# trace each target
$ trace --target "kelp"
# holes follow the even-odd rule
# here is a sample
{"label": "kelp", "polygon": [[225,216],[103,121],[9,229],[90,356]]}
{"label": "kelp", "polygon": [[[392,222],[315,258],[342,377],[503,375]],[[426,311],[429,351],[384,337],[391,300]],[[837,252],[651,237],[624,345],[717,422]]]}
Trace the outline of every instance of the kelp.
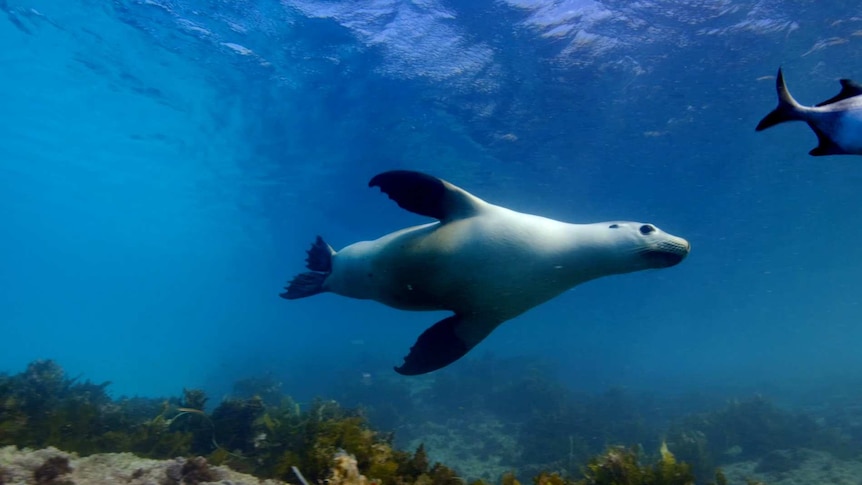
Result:
{"label": "kelp", "polygon": [[294,466],[316,484],[331,478],[334,457],[344,455],[356,460],[357,468],[372,484],[387,485],[421,483],[429,485],[453,485],[457,477],[454,471],[440,464],[430,465],[423,445],[412,453],[393,449],[391,436],[373,431],[359,411],[345,409],[332,400],[315,400],[305,411],[286,395],[277,400],[271,392],[266,402],[259,396],[224,399],[209,413],[204,409],[208,399],[201,389],[185,389],[180,398],[158,399],[126,398],[114,400],[105,392],[109,383],[95,384],[68,378],[56,362],[47,360],[32,362],[23,373],[13,376],[0,376],[0,444],[38,448],[50,446],[83,455],[111,452],[132,452],[146,458],[205,457],[207,463],[228,465],[235,469],[260,476],[295,481]]}

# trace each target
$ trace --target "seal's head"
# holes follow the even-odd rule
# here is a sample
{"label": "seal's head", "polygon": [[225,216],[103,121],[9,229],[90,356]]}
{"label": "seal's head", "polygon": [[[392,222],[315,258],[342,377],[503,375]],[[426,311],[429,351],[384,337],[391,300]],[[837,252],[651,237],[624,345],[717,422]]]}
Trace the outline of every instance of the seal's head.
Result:
{"label": "seal's head", "polygon": [[616,239],[632,259],[631,263],[638,269],[663,268],[674,266],[680,263],[690,252],[690,245],[687,240],[664,232],[652,224],[635,222],[611,222],[606,226],[612,238]]}

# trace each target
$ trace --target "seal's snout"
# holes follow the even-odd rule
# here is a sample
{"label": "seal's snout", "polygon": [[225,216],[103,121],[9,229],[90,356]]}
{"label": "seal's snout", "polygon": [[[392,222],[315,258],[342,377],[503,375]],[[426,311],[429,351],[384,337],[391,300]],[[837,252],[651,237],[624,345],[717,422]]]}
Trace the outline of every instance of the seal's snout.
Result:
{"label": "seal's snout", "polygon": [[643,257],[647,258],[653,268],[664,268],[674,266],[683,261],[690,252],[690,244],[687,240],[670,235],[667,239],[660,242],[645,252]]}

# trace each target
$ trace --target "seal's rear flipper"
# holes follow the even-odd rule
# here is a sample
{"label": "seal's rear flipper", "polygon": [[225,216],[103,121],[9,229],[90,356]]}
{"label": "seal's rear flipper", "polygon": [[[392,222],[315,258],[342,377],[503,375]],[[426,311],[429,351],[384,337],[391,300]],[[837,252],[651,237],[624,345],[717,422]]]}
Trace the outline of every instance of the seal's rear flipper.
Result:
{"label": "seal's rear flipper", "polygon": [[778,95],[778,106],[761,120],[755,129],[761,131],[778,124],[790,121],[799,120],[803,120],[803,118],[800,105],[792,97],[786,85],[783,75],[782,70],[779,68],[776,78],[776,88]]}
{"label": "seal's rear flipper", "polygon": [[323,284],[328,275],[327,273],[308,272],[296,275],[285,288],[287,290],[279,295],[279,296],[285,299],[297,299],[314,295],[323,292]]}
{"label": "seal's rear flipper", "polygon": [[490,333],[500,323],[489,323],[481,320],[456,314],[440,321],[425,331],[417,340],[406,357],[402,366],[395,368],[396,372],[405,375],[418,375],[428,373],[444,367],[458,360]]}
{"label": "seal's rear flipper", "polygon": [[306,261],[308,269],[317,272],[330,273],[332,269],[332,257],[336,252],[323,240],[321,236],[317,236],[315,241],[307,252],[307,256]]}
{"label": "seal's rear flipper", "polygon": [[435,218],[443,222],[470,217],[480,212],[485,204],[482,200],[455,186],[438,178],[419,172],[403,170],[394,170],[381,173],[373,177],[369,183],[369,187],[378,187],[402,208],[415,213]]}
{"label": "seal's rear flipper", "polygon": [[280,294],[281,297],[287,299],[296,299],[311,296],[325,291],[323,287],[324,282],[331,272],[332,266],[332,257],[335,252],[319,235],[315,241],[307,252],[307,268],[313,271],[299,274],[285,287],[286,291]]}

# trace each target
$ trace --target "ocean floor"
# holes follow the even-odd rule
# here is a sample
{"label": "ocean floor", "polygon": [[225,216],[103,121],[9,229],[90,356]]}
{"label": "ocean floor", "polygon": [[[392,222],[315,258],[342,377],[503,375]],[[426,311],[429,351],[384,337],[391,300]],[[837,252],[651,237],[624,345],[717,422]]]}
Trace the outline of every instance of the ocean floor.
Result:
{"label": "ocean floor", "polygon": [[[14,446],[0,447],[0,485],[193,485],[200,484],[243,485],[288,485],[283,480],[261,479],[219,466],[209,466],[203,458],[163,460],[144,459],[129,453],[96,454],[82,458],[73,453],[67,453],[52,447],[40,450],[18,449]],[[862,485],[862,459],[842,460],[824,452],[808,450],[775,451],[763,460],[742,462],[721,467],[730,485],[762,484],[767,485]],[[361,475],[362,480],[333,479],[340,484],[368,484]]]}
{"label": "ocean floor", "polygon": [[839,459],[826,452],[807,450],[779,450],[771,453],[759,461],[742,462],[721,467],[730,485],[760,482],[765,485],[862,485],[862,463],[861,459],[845,460]]}
{"label": "ocean floor", "polygon": [[432,462],[439,462],[453,467],[467,481],[481,479],[489,483],[496,483],[503,474],[512,471],[512,460],[505,458],[517,455],[517,444],[511,433],[507,433],[499,421],[492,419],[482,419],[476,416],[471,416],[478,419],[455,420],[442,424],[426,422],[421,425],[422,432],[420,437],[409,442],[403,449],[416,450],[421,444],[425,447]]}
{"label": "ocean floor", "polygon": [[239,473],[225,467],[207,465],[204,458],[164,460],[143,459],[130,453],[95,454],[82,458],[73,453],[67,453],[52,447],[40,450],[18,449],[14,446],[0,447],[0,485],[187,485],[216,483],[224,485],[283,485],[287,483],[276,480],[262,480],[249,475]]}

